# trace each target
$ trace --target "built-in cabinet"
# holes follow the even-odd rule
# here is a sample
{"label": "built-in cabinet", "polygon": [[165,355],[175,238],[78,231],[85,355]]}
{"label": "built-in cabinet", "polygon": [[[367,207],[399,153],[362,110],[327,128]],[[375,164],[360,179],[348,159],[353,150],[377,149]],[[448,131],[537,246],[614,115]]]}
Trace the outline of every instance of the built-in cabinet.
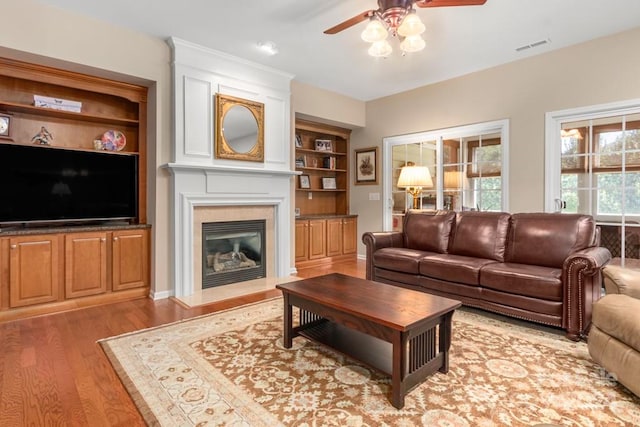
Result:
{"label": "built-in cabinet", "polygon": [[107,232],[88,232],[86,233],[70,233],[65,235],[65,252],[64,256],[65,262],[64,276],[65,290],[65,298],[73,298],[104,293],[107,288]]}
{"label": "built-in cabinet", "polygon": [[301,174],[297,177],[295,203],[296,211],[299,216],[296,221],[295,258],[297,268],[355,257],[357,244],[357,217],[349,213],[349,181],[350,173],[349,146],[350,130],[334,126],[297,119],[296,123],[295,136],[295,168]]}
{"label": "built-in cabinet", "polygon": [[323,215],[349,214],[349,146],[350,130],[303,120],[296,120],[295,166],[297,171],[301,173],[298,177],[296,184],[296,200],[295,205],[303,216],[325,214]]}
{"label": "built-in cabinet", "polygon": [[[4,58],[0,58],[0,115],[5,119],[0,131],[0,144],[32,145],[44,150],[68,149],[83,151],[104,150],[107,156],[137,156],[137,217],[127,223],[100,223],[95,225],[47,226],[39,229],[12,223],[8,227],[3,224],[0,233],[0,321],[33,315],[145,296],[149,293],[149,251],[150,227],[146,225],[147,207],[146,177],[147,149],[147,87],[140,86],[98,77]],[[120,139],[116,148],[98,143],[102,135],[124,134],[126,141]],[[51,135],[45,147],[34,143],[34,138],[43,128]],[[42,104],[41,99],[49,100],[50,104]]]}
{"label": "built-in cabinet", "polygon": [[325,263],[329,263],[353,258],[356,254],[357,242],[357,217],[352,215],[343,217],[333,217],[296,220],[295,251],[296,266],[302,268]]}
{"label": "built-in cabinet", "polygon": [[[0,320],[72,308],[79,305],[89,305],[147,295],[149,287],[149,227],[126,226],[126,229],[97,231],[71,231],[41,234],[0,237]],[[30,310],[16,313],[12,309],[27,308]]]}
{"label": "built-in cabinet", "polygon": [[13,308],[56,301],[60,298],[60,285],[61,281],[60,272],[60,236],[56,234],[45,234],[43,235],[14,237],[5,240],[3,247],[8,246],[8,281],[8,293],[10,297],[9,307]]}

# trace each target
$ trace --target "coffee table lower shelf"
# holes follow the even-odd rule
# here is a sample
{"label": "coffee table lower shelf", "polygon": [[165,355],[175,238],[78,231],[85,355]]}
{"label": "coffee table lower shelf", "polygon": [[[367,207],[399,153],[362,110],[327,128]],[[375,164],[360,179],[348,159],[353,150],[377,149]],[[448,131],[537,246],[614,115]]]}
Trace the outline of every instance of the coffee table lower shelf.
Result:
{"label": "coffee table lower shelf", "polygon": [[[441,325],[446,327],[450,325],[451,318],[450,314],[434,320],[432,324],[420,334],[408,339],[402,349],[398,349],[396,364],[401,363],[399,371],[394,376],[394,349],[392,343],[360,331],[342,325],[321,317],[314,313],[299,308],[301,324],[291,328],[291,336],[301,336],[331,348],[345,355],[355,359],[390,376],[392,381],[392,404],[400,410],[404,405],[404,397],[409,391],[422,382],[430,375],[437,371],[448,372],[448,356],[446,350],[438,351],[439,346],[443,344],[437,330]],[[449,332],[441,331],[447,336]]]}

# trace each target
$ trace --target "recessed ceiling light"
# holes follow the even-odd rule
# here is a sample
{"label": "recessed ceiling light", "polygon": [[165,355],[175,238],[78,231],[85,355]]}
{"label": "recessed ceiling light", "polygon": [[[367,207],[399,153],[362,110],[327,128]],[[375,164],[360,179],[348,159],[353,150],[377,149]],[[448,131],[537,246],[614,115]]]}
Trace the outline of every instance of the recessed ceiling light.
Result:
{"label": "recessed ceiling light", "polygon": [[275,55],[279,52],[275,43],[270,41],[264,41],[262,42],[258,42],[257,45],[260,50],[266,54],[271,55]]}

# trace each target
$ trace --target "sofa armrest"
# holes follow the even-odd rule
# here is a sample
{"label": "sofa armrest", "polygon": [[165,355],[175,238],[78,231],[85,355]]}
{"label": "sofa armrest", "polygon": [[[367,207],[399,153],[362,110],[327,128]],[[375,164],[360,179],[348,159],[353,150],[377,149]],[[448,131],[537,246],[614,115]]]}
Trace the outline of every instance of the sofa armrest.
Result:
{"label": "sofa armrest", "polygon": [[591,321],[592,305],[601,297],[602,281],[602,268],[611,260],[611,254],[607,248],[594,246],[578,251],[567,258],[564,263],[562,276],[563,286],[563,304],[564,308],[563,327],[567,332],[567,338],[574,340],[578,340],[586,333]]}
{"label": "sofa armrest", "polygon": [[624,294],[640,300],[640,271],[623,268],[619,266],[607,265],[602,271],[604,282],[605,290],[607,294]]}
{"label": "sofa armrest", "polygon": [[362,237],[362,240],[366,247],[366,279],[372,280],[373,274],[373,253],[379,249],[387,247],[404,247],[404,236],[402,232],[365,232]]}

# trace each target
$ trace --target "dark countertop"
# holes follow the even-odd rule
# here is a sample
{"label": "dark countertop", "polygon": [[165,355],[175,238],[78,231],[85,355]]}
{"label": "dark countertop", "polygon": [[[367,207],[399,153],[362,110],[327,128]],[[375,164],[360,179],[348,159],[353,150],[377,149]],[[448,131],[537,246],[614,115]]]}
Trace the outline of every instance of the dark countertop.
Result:
{"label": "dark countertop", "polygon": [[108,224],[104,224],[84,225],[44,226],[29,226],[25,227],[21,226],[9,226],[0,228],[0,237],[22,235],[47,234],[53,234],[98,231],[108,231],[134,229],[151,228],[151,224],[142,224],[112,223]]}
{"label": "dark countertop", "polygon": [[312,214],[310,215],[302,215],[298,217],[294,218],[297,220],[304,220],[323,219],[346,218],[357,218],[358,215],[352,214]]}

